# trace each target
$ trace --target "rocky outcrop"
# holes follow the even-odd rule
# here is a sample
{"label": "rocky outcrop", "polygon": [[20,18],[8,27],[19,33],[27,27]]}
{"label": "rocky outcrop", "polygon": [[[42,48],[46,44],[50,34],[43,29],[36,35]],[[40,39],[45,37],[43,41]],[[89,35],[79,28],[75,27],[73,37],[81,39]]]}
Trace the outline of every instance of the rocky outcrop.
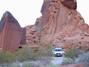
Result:
{"label": "rocky outcrop", "polygon": [[29,46],[32,47],[36,47],[37,43],[38,44],[40,40],[40,33],[37,32],[35,26],[33,25],[29,26],[27,26],[26,29],[26,43],[31,45]]}
{"label": "rocky outcrop", "polygon": [[10,12],[6,11],[3,15],[3,16],[0,22],[0,48],[3,50],[13,52],[17,50],[19,48],[22,35],[22,30],[17,20],[12,16]]}
{"label": "rocky outcrop", "polygon": [[61,3],[66,7],[70,9],[76,9],[77,8],[77,4],[76,0],[61,0]]}
{"label": "rocky outcrop", "polygon": [[[83,17],[78,13],[76,9],[77,9],[77,4],[76,0],[44,0],[44,1],[41,12],[42,14],[42,16],[41,17],[37,19],[36,24],[32,27],[34,27],[36,32],[38,32],[41,36],[40,35],[40,40],[46,42],[52,42],[55,47],[61,47],[68,48],[75,47],[83,49],[84,48],[89,49],[89,27],[84,21]],[[37,36],[33,37],[36,38],[36,37]],[[31,39],[30,37],[29,40]]]}

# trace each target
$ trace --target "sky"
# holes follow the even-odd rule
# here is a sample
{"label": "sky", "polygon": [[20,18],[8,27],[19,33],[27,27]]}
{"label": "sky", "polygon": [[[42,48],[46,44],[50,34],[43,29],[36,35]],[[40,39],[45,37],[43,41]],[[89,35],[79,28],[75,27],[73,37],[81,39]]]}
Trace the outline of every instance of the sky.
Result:
{"label": "sky", "polygon": [[[16,18],[19,23],[20,23],[21,27],[23,27],[34,24],[36,20],[36,18],[40,17],[41,15],[40,11],[43,3],[43,0],[0,0],[0,19],[5,11],[10,11],[15,18]],[[83,17],[86,23],[89,24],[89,6],[88,8],[89,4],[89,0],[77,0],[78,9],[77,7],[77,9]]]}

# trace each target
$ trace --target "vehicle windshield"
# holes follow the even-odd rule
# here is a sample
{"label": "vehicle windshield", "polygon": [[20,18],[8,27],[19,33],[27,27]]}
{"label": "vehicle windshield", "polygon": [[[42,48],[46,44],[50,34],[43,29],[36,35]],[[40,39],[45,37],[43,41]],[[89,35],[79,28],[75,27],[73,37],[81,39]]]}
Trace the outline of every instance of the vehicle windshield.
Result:
{"label": "vehicle windshield", "polygon": [[63,51],[62,48],[55,48],[54,51]]}

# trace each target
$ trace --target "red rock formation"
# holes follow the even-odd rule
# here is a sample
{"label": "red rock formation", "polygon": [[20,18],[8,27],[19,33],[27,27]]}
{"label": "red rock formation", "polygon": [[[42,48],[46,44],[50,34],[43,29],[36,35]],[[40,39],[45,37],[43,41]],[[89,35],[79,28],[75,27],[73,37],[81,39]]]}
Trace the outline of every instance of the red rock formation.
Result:
{"label": "red rock formation", "polygon": [[33,25],[29,26],[27,26],[26,29],[26,43],[31,45],[29,46],[32,47],[36,45],[36,43],[37,45],[40,40],[40,35],[36,30],[35,26]]}
{"label": "red rock formation", "polygon": [[23,45],[27,44],[26,43],[26,28],[22,28],[22,36],[20,44]]}
{"label": "red rock formation", "polygon": [[7,10],[7,12],[5,12],[1,20],[0,25],[0,48],[3,50],[12,52],[16,51],[16,50],[20,45],[21,38],[22,34],[22,30],[19,24],[15,18],[11,15],[11,12],[10,14]]}
{"label": "red rock formation", "polygon": [[[84,48],[89,49],[89,26],[85,23],[83,18],[82,17],[77,11],[76,8],[77,10],[77,4],[76,0],[44,0],[44,1],[41,12],[42,12],[42,17],[38,18],[35,25],[33,26],[35,29],[35,31],[40,33],[41,37],[40,37],[41,39],[39,40],[46,42],[52,42],[54,46],[62,47],[67,48],[75,47],[83,49]],[[31,39],[30,37],[29,40]]]}
{"label": "red rock formation", "polygon": [[76,9],[77,8],[77,4],[76,0],[61,0],[61,3],[66,7],[70,9]]}

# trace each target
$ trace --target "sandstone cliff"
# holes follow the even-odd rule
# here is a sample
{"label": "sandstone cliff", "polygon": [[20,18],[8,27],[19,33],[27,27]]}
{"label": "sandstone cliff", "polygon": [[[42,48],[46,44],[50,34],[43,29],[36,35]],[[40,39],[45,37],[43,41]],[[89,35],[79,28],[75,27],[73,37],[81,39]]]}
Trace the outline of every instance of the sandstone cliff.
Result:
{"label": "sandstone cliff", "polygon": [[[43,15],[39,18],[37,20],[35,24],[34,26],[33,24],[33,26],[35,30],[35,32],[40,34],[40,37],[39,37],[41,41],[48,42],[52,42],[54,46],[64,47],[65,48],[69,48],[73,47],[82,48],[80,49],[84,48],[88,49],[89,47],[89,26],[85,23],[83,18],[79,13],[77,10],[77,4],[76,0],[44,0],[44,1],[41,12],[42,14]],[[32,38],[28,38],[27,40],[31,39]],[[28,31],[27,29],[27,33],[29,31],[30,29]],[[33,29],[31,27],[32,31]],[[36,37],[37,36],[33,37],[36,38]],[[30,35],[29,32],[28,34]]]}
{"label": "sandstone cliff", "polygon": [[22,30],[18,22],[12,15],[10,12],[6,11],[3,15],[3,16],[0,22],[0,48],[3,50],[13,52],[17,50],[19,48],[22,35]]}

